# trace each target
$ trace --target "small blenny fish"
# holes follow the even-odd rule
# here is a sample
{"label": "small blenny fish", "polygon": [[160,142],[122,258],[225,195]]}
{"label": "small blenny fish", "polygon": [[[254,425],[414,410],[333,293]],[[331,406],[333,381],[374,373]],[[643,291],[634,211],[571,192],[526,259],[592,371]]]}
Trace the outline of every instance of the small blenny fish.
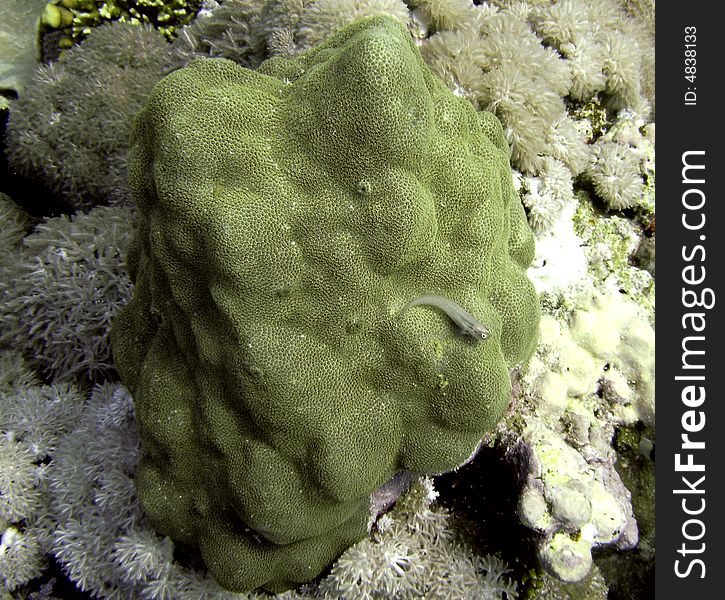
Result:
{"label": "small blenny fish", "polygon": [[490,333],[488,328],[482,324],[470,313],[454,301],[443,296],[431,294],[426,294],[418,297],[405,305],[401,310],[399,314],[403,313],[412,307],[422,305],[431,306],[437,308],[444,312],[459,328],[462,334],[471,338],[477,341],[486,339]]}

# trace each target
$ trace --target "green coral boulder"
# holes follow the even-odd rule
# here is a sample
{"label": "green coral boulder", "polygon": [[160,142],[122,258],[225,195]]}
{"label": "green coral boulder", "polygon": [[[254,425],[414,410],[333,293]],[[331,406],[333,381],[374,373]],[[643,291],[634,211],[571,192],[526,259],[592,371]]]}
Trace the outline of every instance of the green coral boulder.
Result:
{"label": "green coral boulder", "polygon": [[[386,16],[354,22],[320,46],[291,59],[274,58],[253,72],[224,59],[200,59],[162,79],[137,118],[129,160],[130,184],[140,214],[128,261],[136,295],[114,322],[112,341],[116,365],[135,402],[143,449],[135,480],[142,506],[156,528],[178,542],[197,546],[215,579],[230,590],[285,589],[315,577],[347,547],[365,535],[371,493],[400,471],[430,474],[448,471],[465,462],[506,409],[511,391],[508,368],[527,360],[535,346],[539,315],[537,297],[524,272],[533,255],[533,238],[514,188],[501,125],[449,91],[427,69],[405,27]],[[451,301],[488,330],[487,339],[471,340],[440,307],[422,304],[400,309],[425,293]]]}

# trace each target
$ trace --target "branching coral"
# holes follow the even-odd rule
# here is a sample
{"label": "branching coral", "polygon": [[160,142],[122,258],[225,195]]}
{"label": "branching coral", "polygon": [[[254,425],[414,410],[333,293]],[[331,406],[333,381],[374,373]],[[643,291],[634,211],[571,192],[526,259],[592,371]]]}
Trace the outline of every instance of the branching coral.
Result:
{"label": "branching coral", "polygon": [[481,18],[482,45],[487,59],[481,66],[484,72],[478,92],[482,108],[494,111],[504,123],[508,140],[512,148],[512,160],[525,172],[536,173],[538,165],[538,156],[548,153],[545,135],[552,124],[565,117],[562,99],[567,93],[571,82],[568,66],[552,51],[543,47],[526,22],[515,12],[501,12]]}
{"label": "branching coral", "polygon": [[257,30],[257,34],[261,44],[268,49],[270,55],[292,56],[299,51],[297,39],[297,32],[302,15],[307,7],[311,4],[311,0],[270,0],[263,2],[262,13]]}
{"label": "branching coral", "polygon": [[588,172],[597,195],[605,199],[612,209],[622,209],[634,206],[643,194],[643,183],[638,162],[626,146],[612,141],[602,140],[595,144],[592,165]]}
{"label": "branching coral", "polygon": [[528,209],[528,217],[529,223],[535,232],[549,231],[560,215],[562,210],[567,203],[573,202],[573,183],[571,173],[562,162],[550,157],[545,157],[542,161],[541,175],[537,178],[530,177],[525,180],[525,190],[522,200],[524,204]]}
{"label": "branching coral", "polygon": [[50,531],[53,526],[48,509],[48,490],[47,463],[58,441],[76,422],[82,402],[77,390],[65,385],[39,386],[17,353],[2,351],[0,355],[0,377],[3,383],[0,387],[0,536],[0,576],[6,590],[12,591],[42,574],[47,565],[46,555],[50,546]]}
{"label": "branching coral", "polygon": [[[138,517],[132,483],[129,477],[136,460],[136,440],[132,422],[130,399],[124,391],[113,385],[106,385],[95,389],[71,435],[64,436],[57,445],[49,471],[51,483],[51,511],[57,521],[53,533],[53,554],[80,589],[104,596],[115,587],[118,574],[111,554],[113,545],[119,534],[137,522]],[[95,548],[96,552],[88,552],[88,548]]]}
{"label": "branching coral", "polygon": [[424,23],[427,31],[434,32],[440,30],[451,30],[465,28],[475,19],[476,13],[473,4],[470,0],[409,0],[405,3],[412,9],[412,17],[418,21]]}
{"label": "branching coral", "polygon": [[[0,570],[9,591],[43,572],[49,554],[61,566],[72,583],[95,598],[121,598],[142,597],[154,600],[211,598],[217,600],[242,599],[247,597],[228,594],[207,578],[173,562],[170,542],[160,538],[145,525],[136,501],[131,476],[137,460],[137,436],[130,397],[124,389],[116,385],[98,386],[86,397],[70,386],[41,386],[24,383],[29,377],[16,375],[21,369],[15,355],[0,355],[3,379],[7,379],[5,369],[15,373],[13,385],[6,386],[0,399],[1,461],[11,461],[3,466],[2,475],[12,473],[7,467],[16,467],[26,474],[9,494],[17,507],[31,497],[33,512],[24,509],[22,522],[7,522],[0,514],[0,524],[4,532],[0,546]],[[6,453],[11,435],[16,451]],[[0,478],[0,490],[5,498],[8,490]],[[37,445],[39,431],[44,435],[42,443]]]}
{"label": "branching coral", "polygon": [[77,379],[92,380],[111,369],[110,354],[107,337],[112,317],[131,295],[131,285],[124,271],[121,258],[130,236],[132,212],[127,208],[99,207],[90,212],[48,219],[23,240],[22,247],[14,253],[13,260],[2,265],[0,319],[3,325],[0,340],[24,352],[29,361],[46,375],[62,380]]}
{"label": "branching coral", "polygon": [[[33,579],[42,575],[46,565],[45,553],[41,539],[44,533],[41,529],[40,533],[32,528],[26,528],[22,531],[12,526],[4,526],[0,520],[0,528],[3,532],[0,541],[0,574],[5,590],[11,592],[24,585]],[[0,451],[5,450],[0,447]]]}
{"label": "branching coral", "polygon": [[615,109],[638,106],[642,101],[642,61],[652,61],[654,48],[651,38],[644,33],[626,13],[615,0],[561,0],[535,9],[531,12],[531,22],[545,43],[555,47],[570,63],[573,77],[571,91],[572,98],[585,101],[600,92],[604,93],[608,105]]}
{"label": "branching coral", "polygon": [[[586,143],[590,137],[584,134],[589,132],[567,112],[567,114],[554,121],[547,129],[545,133],[545,139],[549,156],[565,164],[571,173],[572,177],[576,177],[583,172],[590,162],[590,150]],[[547,157],[543,156],[543,166],[546,171]]]}
{"label": "branching coral", "polygon": [[[74,387],[66,384],[41,385],[28,376],[27,370],[23,377],[10,389],[2,393],[3,406],[0,412],[0,421],[2,425],[2,431],[16,442],[22,442],[23,446],[30,452],[34,461],[42,461],[52,454],[62,434],[71,430],[78,420],[83,402],[81,393]],[[17,364],[21,364],[18,355],[9,354],[5,357]]]}
{"label": "branching coral", "polygon": [[74,208],[88,208],[98,204],[121,204],[129,201],[126,180],[126,154],[132,119],[154,85],[174,63],[166,42],[160,34],[147,26],[134,26],[127,23],[116,23],[96,28],[81,45],[69,51],[60,62],[38,67],[20,98],[11,105],[7,136],[7,152],[10,165],[19,172],[28,176],[40,176]]}
{"label": "branching coral", "polygon": [[597,195],[605,201],[609,207],[616,210],[639,206],[649,213],[654,211],[653,191],[654,175],[654,124],[645,125],[645,120],[635,112],[628,110],[622,110],[606,132],[593,143],[593,153],[585,175],[591,182]]}
{"label": "branching coral", "polygon": [[20,207],[6,194],[0,193],[0,269],[7,268],[7,264],[11,263],[14,259],[14,253],[18,248],[30,225],[30,221],[28,217]]}
{"label": "branching coral", "polygon": [[407,6],[400,0],[356,0],[344,2],[337,0],[313,0],[301,15],[296,37],[301,49],[310,48],[321,43],[329,36],[358,19],[365,17],[385,14],[394,17],[406,25],[409,17]]}
{"label": "branching coral", "polygon": [[39,489],[42,467],[35,465],[33,453],[26,447],[15,440],[12,434],[5,434],[0,440],[0,522],[18,522],[30,517],[39,510],[42,501]]}
{"label": "branching coral", "polygon": [[467,98],[473,103],[477,102],[476,90],[481,84],[482,72],[479,63],[486,59],[477,31],[471,27],[448,31],[441,31],[429,38],[425,39],[421,46],[421,53],[424,59],[433,72],[451,89],[459,96]]}
{"label": "branching coral", "polygon": [[446,509],[433,505],[437,495],[429,478],[421,478],[400,499],[393,510],[380,519],[378,532],[348,549],[334,564],[330,573],[320,584],[314,595],[329,598],[363,598],[374,599],[423,597],[433,599],[460,598],[484,598],[513,600],[518,597],[515,583],[506,578],[507,568],[503,562],[491,556],[478,556],[456,539]]}
{"label": "branching coral", "polygon": [[173,52],[185,65],[196,55],[225,58],[232,60],[248,68],[256,68],[261,63],[264,56],[264,39],[262,38],[260,20],[265,4],[256,0],[226,0],[221,6],[217,6],[206,14],[200,14],[189,26],[182,28],[173,44]]}
{"label": "branching coral", "polygon": [[[600,93],[610,108],[617,109],[628,107],[644,115],[648,106],[641,90],[644,85],[640,65],[653,59],[653,43],[613,0],[603,3],[562,1],[551,3],[525,3],[503,2],[501,10],[485,4],[476,8],[476,16],[463,23],[437,23],[438,32],[422,42],[422,54],[435,73],[460,95],[468,98],[481,107],[495,112],[503,122],[515,166],[527,175],[540,176],[547,163],[543,159],[548,156],[563,161],[575,177],[589,166],[590,160],[586,143],[593,140],[567,113],[564,99],[590,101]],[[615,166],[616,161],[602,170],[597,171],[598,160],[594,160],[597,183],[618,207],[633,204],[638,191],[627,165]],[[554,212],[542,221],[550,224],[556,216],[556,207]],[[611,175],[620,175],[624,178],[616,183]]]}
{"label": "branching coral", "polygon": [[498,11],[478,9],[477,19],[465,28],[440,32],[424,42],[421,51],[424,57],[436,74],[449,84],[467,91],[481,108],[495,112],[503,122],[507,140],[511,146],[513,163],[525,172],[536,174],[539,167],[539,156],[550,153],[546,143],[546,135],[552,125],[566,117],[562,98],[567,95],[571,81],[568,66],[552,50],[544,48],[519,11]]}

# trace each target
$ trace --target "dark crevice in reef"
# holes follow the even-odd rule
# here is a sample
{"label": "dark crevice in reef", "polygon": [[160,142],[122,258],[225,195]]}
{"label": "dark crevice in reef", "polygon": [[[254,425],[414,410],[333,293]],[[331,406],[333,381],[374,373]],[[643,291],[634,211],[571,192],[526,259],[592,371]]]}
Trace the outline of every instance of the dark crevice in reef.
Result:
{"label": "dark crevice in reef", "polygon": [[[520,494],[519,472],[517,466],[503,459],[501,449],[485,447],[481,450],[472,462],[453,472],[435,478],[435,489],[440,493],[439,502],[453,513],[455,529],[477,554],[494,554],[506,562],[511,571],[506,576],[519,582],[519,599],[534,596],[541,570],[536,554],[536,534],[520,523],[516,510],[517,500]],[[618,454],[617,470],[633,496],[634,511],[640,528],[640,543],[635,549],[624,552],[606,548],[594,551],[595,562],[607,582],[609,600],[648,600],[654,597],[654,462],[637,452],[636,447],[623,449],[624,443],[616,443],[624,437],[620,431],[615,442]]]}
{"label": "dark crevice in reef", "polygon": [[454,527],[473,551],[480,555],[493,554],[505,561],[511,570],[507,577],[525,585],[518,587],[521,599],[526,597],[525,590],[532,569],[538,569],[533,532],[521,523],[516,513],[516,505],[520,490],[519,473],[517,466],[502,459],[502,450],[495,448],[483,447],[472,461],[458,470],[435,478],[435,488],[439,493],[439,502],[451,511],[454,517]]}
{"label": "dark crevice in reef", "polygon": [[607,580],[609,587],[609,600],[647,600],[654,598],[655,556],[655,472],[654,451],[643,452],[642,440],[654,440],[654,432],[640,423],[633,426],[618,428],[614,438],[614,447],[617,453],[617,460],[615,467],[625,485],[632,495],[632,504],[639,531],[639,542],[635,548],[625,552],[604,548],[594,553],[595,562]]}

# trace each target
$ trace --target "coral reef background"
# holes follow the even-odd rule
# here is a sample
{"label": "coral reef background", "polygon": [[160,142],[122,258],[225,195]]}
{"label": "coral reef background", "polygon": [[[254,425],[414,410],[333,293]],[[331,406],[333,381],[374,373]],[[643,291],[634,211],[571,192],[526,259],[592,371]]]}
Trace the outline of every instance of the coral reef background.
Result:
{"label": "coral reef background", "polygon": [[[155,534],[141,513],[132,483],[139,448],[132,401],[113,369],[108,342],[109,323],[133,293],[123,263],[135,216],[125,179],[131,120],[160,77],[200,56],[222,56],[252,69],[274,55],[290,56],[313,46],[358,17],[388,13],[407,25],[429,67],[453,92],[501,119],[511,152],[515,184],[537,239],[537,256],[529,274],[537,288],[543,311],[537,355],[515,379],[511,409],[471,464],[439,478],[415,480],[394,507],[373,524],[369,538],[347,550],[323,578],[280,598],[571,598],[625,598],[619,576],[637,581],[635,598],[651,597],[654,544],[653,467],[646,448],[655,440],[654,355],[654,123],[654,0],[548,0],[472,2],[465,0],[229,0],[179,7],[179,25],[159,32],[149,18],[101,14],[100,3],[57,0],[49,3],[2,0],[4,21],[0,26],[0,85],[4,120],[0,208],[0,565],[4,598],[254,598],[220,589],[192,553]],[[36,63],[34,24],[45,13],[44,64]]]}

